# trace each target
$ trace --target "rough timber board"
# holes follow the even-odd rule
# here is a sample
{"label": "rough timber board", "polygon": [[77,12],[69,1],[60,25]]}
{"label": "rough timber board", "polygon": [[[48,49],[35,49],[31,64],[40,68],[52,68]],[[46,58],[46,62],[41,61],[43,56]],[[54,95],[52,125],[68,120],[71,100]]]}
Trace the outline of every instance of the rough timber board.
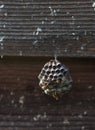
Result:
{"label": "rough timber board", "polygon": [[95,24],[95,0],[51,0],[34,0],[36,1],[30,0],[0,0],[0,55],[15,55],[19,56],[23,55],[24,56],[42,56],[44,55],[49,56],[53,56],[55,52],[56,53],[61,56],[81,56],[85,57],[90,56],[95,56]]}
{"label": "rough timber board", "polygon": [[0,130],[43,130],[47,129],[52,130],[86,130],[94,130],[95,128],[95,73],[95,60],[93,59],[85,58],[87,59],[80,59],[70,58],[72,59],[64,58],[59,58],[62,62],[70,68],[70,71],[74,81],[73,85],[73,89],[69,95],[64,95],[64,96],[61,100],[57,101],[43,94],[39,86],[38,85],[38,81],[37,76],[40,71],[40,70],[44,63],[51,59],[50,57],[48,58],[37,57],[33,58],[29,57],[3,57],[5,58],[0,60],[0,115]]}

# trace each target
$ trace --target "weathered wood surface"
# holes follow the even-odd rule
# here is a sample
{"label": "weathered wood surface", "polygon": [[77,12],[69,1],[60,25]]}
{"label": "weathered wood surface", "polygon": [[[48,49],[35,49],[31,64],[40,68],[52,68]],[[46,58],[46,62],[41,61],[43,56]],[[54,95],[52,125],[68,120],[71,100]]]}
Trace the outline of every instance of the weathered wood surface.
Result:
{"label": "weathered wood surface", "polygon": [[94,45],[95,37],[95,0],[51,0],[34,0],[36,1],[30,0],[0,0],[0,53],[1,57],[4,55],[11,55],[36,56],[40,55],[41,56],[45,55],[48,56],[52,56],[56,53],[61,56],[85,56],[83,57],[91,56],[95,56],[95,43]]}
{"label": "weathered wood surface", "polygon": [[72,76],[74,81],[73,86],[71,93],[68,94],[70,95],[64,95],[62,99],[58,101],[57,101],[46,95],[42,93],[42,91],[39,86],[38,84],[39,82],[37,77],[40,71],[43,66],[50,58],[44,58],[38,57],[32,58],[26,57],[28,58],[16,57],[4,57],[4,59],[0,60],[0,130],[47,130],[45,129],[54,130],[94,130],[95,128],[95,60],[93,59],[85,58],[87,59],[77,59],[73,58],[69,59],[65,58],[59,58],[65,65],[69,67]]}

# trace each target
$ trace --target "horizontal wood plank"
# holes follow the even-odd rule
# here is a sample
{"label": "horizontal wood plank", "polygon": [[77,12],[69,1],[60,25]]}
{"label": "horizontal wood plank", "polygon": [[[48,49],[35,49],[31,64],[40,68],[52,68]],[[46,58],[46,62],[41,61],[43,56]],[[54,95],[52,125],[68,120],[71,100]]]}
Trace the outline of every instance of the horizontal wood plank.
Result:
{"label": "horizontal wood plank", "polygon": [[41,69],[46,62],[53,58],[47,57],[48,58],[40,57],[4,57],[4,58],[0,60],[0,115],[0,130],[14,130],[12,129],[19,130],[42,130],[46,129],[55,130],[63,130],[61,129],[70,130],[94,130],[95,128],[95,77],[95,62],[94,58],[64,58],[60,57],[59,60],[67,66],[69,67],[73,80],[73,86],[71,92],[68,94],[63,96],[63,98],[58,101],[44,94],[39,86],[39,81],[37,77]]}
{"label": "horizontal wood plank", "polygon": [[48,0],[37,0],[33,1],[29,0],[24,1],[20,0],[13,0],[15,1],[9,0],[1,0],[0,3],[0,53],[1,57],[4,56],[44,56],[42,55],[49,56],[53,56],[56,52],[59,56],[78,57],[89,57],[87,56],[94,57],[95,55],[95,43],[94,45],[95,37],[95,2],[90,0],[63,0],[58,0],[60,1],[54,0],[52,1]]}

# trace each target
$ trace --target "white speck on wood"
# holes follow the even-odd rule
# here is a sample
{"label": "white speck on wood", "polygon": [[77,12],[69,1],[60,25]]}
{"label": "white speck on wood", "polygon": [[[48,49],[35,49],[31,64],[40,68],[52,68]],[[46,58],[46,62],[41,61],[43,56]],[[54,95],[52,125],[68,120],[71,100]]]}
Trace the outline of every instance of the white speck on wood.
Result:
{"label": "white speck on wood", "polygon": [[5,47],[1,46],[1,50],[5,49],[3,48]]}
{"label": "white speck on wood", "polygon": [[4,28],[7,26],[4,24],[3,27]]}
{"label": "white speck on wood", "polygon": [[23,105],[24,103],[24,96],[21,96],[19,99],[19,103]]}
{"label": "white speck on wood", "polygon": [[55,22],[56,21],[51,21],[51,24],[54,24]]}
{"label": "white speck on wood", "polygon": [[42,24],[45,24],[44,20],[43,22],[42,20]]}
{"label": "white speck on wood", "polygon": [[70,123],[68,119],[66,119],[68,118],[64,119],[63,124],[66,125],[70,125]]}
{"label": "white speck on wood", "polygon": [[67,15],[71,13],[69,12],[66,13]]}
{"label": "white speck on wood", "polygon": [[0,4],[0,9],[4,8],[4,4],[2,4],[1,6]]}
{"label": "white speck on wood", "polygon": [[66,48],[64,51],[65,53],[69,51],[67,50]]}
{"label": "white speck on wood", "polygon": [[76,17],[72,16],[72,19],[75,20],[75,18]]}
{"label": "white speck on wood", "polygon": [[13,100],[11,100],[11,102],[13,105],[15,101]]}
{"label": "white speck on wood", "polygon": [[46,119],[47,117],[46,112],[44,112],[44,113],[41,117],[41,119]]}
{"label": "white speck on wood", "polygon": [[17,81],[19,82],[20,81],[20,77],[17,77]]}
{"label": "white speck on wood", "polygon": [[31,44],[36,45],[34,44],[38,43],[38,40],[36,40]]}
{"label": "white speck on wood", "polygon": [[79,40],[79,36],[78,37],[77,35],[76,40]]}
{"label": "white speck on wood", "polygon": [[0,43],[1,46],[3,46],[3,43]]}
{"label": "white speck on wood", "polygon": [[81,130],[84,130],[85,128],[85,126],[83,126],[82,125]]}
{"label": "white speck on wood", "polygon": [[93,2],[92,7],[95,7],[95,2]]}
{"label": "white speck on wood", "polygon": [[37,30],[37,32],[41,32],[42,30],[42,29],[38,27]]}
{"label": "white speck on wood", "polygon": [[2,100],[3,96],[1,93],[0,98],[0,102]]}
{"label": "white speck on wood", "polygon": [[5,56],[1,55],[1,59],[3,59],[3,57]]}
{"label": "white speck on wood", "polygon": [[80,25],[78,25],[77,28],[80,28]]}
{"label": "white speck on wood", "polygon": [[7,16],[9,14],[5,13],[4,12],[4,16]]}
{"label": "white speck on wood", "polygon": [[35,35],[35,32],[33,32],[33,35]]}
{"label": "white speck on wood", "polygon": [[84,113],[85,117],[87,115],[87,111],[84,111],[83,115]]}
{"label": "white speck on wood", "polygon": [[85,29],[85,37],[87,35],[87,31]]}
{"label": "white speck on wood", "polygon": [[52,8],[53,7],[49,6],[49,9],[52,10]]}
{"label": "white speck on wood", "polygon": [[13,91],[11,91],[10,94],[11,96],[14,95]]}
{"label": "white speck on wood", "polygon": [[19,55],[22,56],[22,51],[19,51]]}
{"label": "white speck on wood", "polygon": [[37,32],[33,32],[33,35],[39,35],[40,32],[42,32],[42,30],[39,26],[36,31]]}
{"label": "white speck on wood", "polygon": [[81,46],[81,50],[84,50],[84,48],[85,47]]}
{"label": "white speck on wood", "polygon": [[82,116],[81,114],[77,116],[81,119],[83,118],[83,115]]}
{"label": "white speck on wood", "polygon": [[38,33],[40,32],[36,32],[36,35],[40,34]]}
{"label": "white speck on wood", "polygon": [[18,119],[21,119],[21,116],[19,114]]}
{"label": "white speck on wood", "polygon": [[1,46],[1,50],[5,49],[4,48],[4,46]]}
{"label": "white speck on wood", "polygon": [[40,119],[41,115],[39,114],[34,117],[33,118],[34,121],[38,121]]}
{"label": "white speck on wood", "polygon": [[43,115],[39,114],[33,117],[33,119],[34,121],[43,120],[47,118],[47,116],[45,112]]}
{"label": "white speck on wood", "polygon": [[87,87],[89,88],[87,89],[92,89],[94,87],[91,85]]}
{"label": "white speck on wood", "polygon": [[2,42],[3,41],[5,37],[4,36],[0,36],[0,42]]}
{"label": "white speck on wood", "polygon": [[72,35],[76,35],[73,31]]}
{"label": "white speck on wood", "polygon": [[46,128],[49,129],[51,127],[53,126],[51,125],[53,124],[49,123]]}
{"label": "white speck on wood", "polygon": [[57,12],[54,8],[53,10],[51,6],[49,6],[50,12],[51,17],[52,16],[56,16],[57,15],[56,11]]}

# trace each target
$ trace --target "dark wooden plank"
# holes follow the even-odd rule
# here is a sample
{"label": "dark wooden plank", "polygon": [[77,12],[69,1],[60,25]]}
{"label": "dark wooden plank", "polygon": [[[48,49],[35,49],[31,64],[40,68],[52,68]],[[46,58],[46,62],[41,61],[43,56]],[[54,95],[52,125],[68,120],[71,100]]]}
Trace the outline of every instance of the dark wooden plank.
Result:
{"label": "dark wooden plank", "polygon": [[37,0],[33,1],[29,0],[25,1],[20,0],[1,0],[0,3],[0,53],[1,57],[4,55],[13,55],[22,56],[20,55],[27,56],[43,56],[43,54],[47,56],[53,56],[56,52],[60,56],[81,56],[85,57],[90,56],[95,56],[94,52],[95,50],[95,46],[94,42],[95,38],[95,2],[90,0],[63,0],[58,0],[60,1],[55,0],[51,1],[45,0]]}
{"label": "dark wooden plank", "polygon": [[49,57],[45,58],[41,57],[37,57],[33,58],[29,57],[4,57],[4,58],[0,60],[0,115],[0,130],[33,130],[42,130],[47,129],[54,130],[52,129],[59,130],[63,130],[61,129],[70,130],[94,130],[95,128],[95,73],[95,62],[94,58],[59,58],[65,65],[69,67],[72,77],[74,81],[73,85],[72,90],[68,95],[64,95],[63,98],[58,101],[44,94],[38,84],[39,82],[37,77],[41,69],[46,62],[52,58]]}

